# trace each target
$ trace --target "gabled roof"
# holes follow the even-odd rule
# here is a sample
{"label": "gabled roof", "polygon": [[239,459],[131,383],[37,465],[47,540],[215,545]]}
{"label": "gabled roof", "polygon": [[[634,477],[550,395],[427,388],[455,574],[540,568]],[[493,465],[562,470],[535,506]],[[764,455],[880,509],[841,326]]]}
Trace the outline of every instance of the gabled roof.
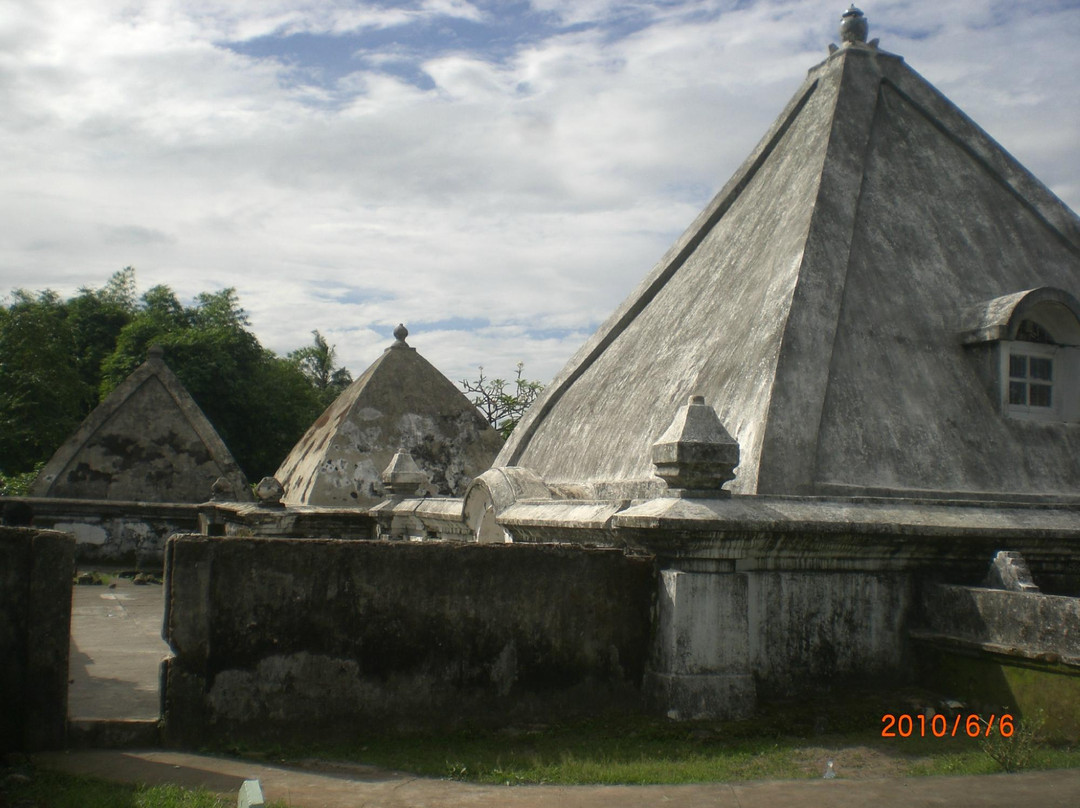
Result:
{"label": "gabled roof", "polygon": [[165,365],[161,347],[151,347],[148,359],[97,406],[43,468],[30,489],[30,496],[157,502],[204,502],[210,499],[212,485],[221,476],[229,482],[234,500],[247,501],[252,497],[244,475],[210,422],[172,371]]}
{"label": "gabled roof", "polygon": [[848,43],[815,68],[750,157],[635,291],[572,359],[511,435],[495,465],[528,467],[552,484],[587,484],[596,495],[644,496],[659,490],[649,451],[689,395],[702,395],[740,445],[742,460],[730,488],[734,493],[807,494],[863,489],[989,492],[1076,493],[1080,487],[1080,427],[1074,424],[1039,425],[1005,418],[978,365],[983,360],[961,342],[962,312],[984,301],[1045,285],[1080,296],[1080,219],[902,59],[862,43]]}
{"label": "gabled roof", "polygon": [[381,474],[399,449],[408,449],[418,466],[432,480],[425,493],[460,496],[473,478],[488,468],[502,446],[502,439],[458,388],[403,340],[408,331],[401,326],[395,331],[396,341],[326,409],[283,461],[275,476],[285,487],[284,503],[294,505],[372,505],[385,498]]}

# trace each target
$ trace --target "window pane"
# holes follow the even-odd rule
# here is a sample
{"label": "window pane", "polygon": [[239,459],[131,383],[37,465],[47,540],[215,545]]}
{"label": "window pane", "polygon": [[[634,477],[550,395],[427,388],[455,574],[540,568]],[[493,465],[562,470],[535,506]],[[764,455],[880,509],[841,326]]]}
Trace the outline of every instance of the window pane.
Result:
{"label": "window pane", "polygon": [[1051,401],[1052,389],[1050,385],[1030,384],[1030,406],[1047,407],[1052,407]]}
{"label": "window pane", "polygon": [[1022,382],[1010,382],[1009,387],[1009,403],[1013,405],[1027,405],[1027,385]]}
{"label": "window pane", "polygon": [[1027,378],[1027,357],[1022,355],[1018,355],[1012,354],[1009,360],[1009,375],[1013,378]]}
{"label": "window pane", "polygon": [[1045,380],[1049,381],[1052,380],[1052,360],[1048,358],[1030,357],[1030,377],[1034,379]]}

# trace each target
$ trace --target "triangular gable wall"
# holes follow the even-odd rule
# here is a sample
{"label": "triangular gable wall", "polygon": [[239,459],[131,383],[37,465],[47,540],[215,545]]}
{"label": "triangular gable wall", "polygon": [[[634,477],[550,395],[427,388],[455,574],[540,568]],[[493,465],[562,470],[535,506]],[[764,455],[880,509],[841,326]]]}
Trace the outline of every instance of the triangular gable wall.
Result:
{"label": "triangular gable wall", "polygon": [[406,448],[431,481],[426,494],[460,496],[473,478],[487,469],[503,444],[500,435],[490,427],[465,395],[431,364],[401,340],[387,350],[330,405],[292,450],[275,474],[285,489],[284,503],[293,505],[362,506],[374,504],[383,499],[382,473],[398,449]]}
{"label": "triangular gable wall", "polygon": [[157,502],[204,502],[210,499],[213,482],[223,476],[232,486],[233,498],[246,502],[252,498],[246,479],[211,424],[172,371],[165,364],[158,353],[154,353],[92,411],[76,431],[49,460],[31,487],[30,495],[69,498]]}

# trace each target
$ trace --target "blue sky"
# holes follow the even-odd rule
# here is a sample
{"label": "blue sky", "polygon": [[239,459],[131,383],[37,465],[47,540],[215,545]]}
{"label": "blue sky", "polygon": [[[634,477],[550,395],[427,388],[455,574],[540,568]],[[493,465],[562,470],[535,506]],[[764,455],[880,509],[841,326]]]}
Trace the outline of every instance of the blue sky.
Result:
{"label": "blue sky", "polygon": [[[235,286],[262,343],[282,353],[308,343],[312,328],[323,332],[356,375],[390,343],[396,322],[408,324],[411,343],[449,376],[509,375],[521,360],[529,376],[547,381],[645,274],[746,156],[812,67],[826,55],[844,5],[807,0],[618,2],[605,0],[355,2],[323,0],[15,0],[0,7],[0,292],[102,285],[117,268],[134,265],[141,290],[165,282],[186,298],[204,290]],[[883,0],[863,5],[874,36],[944,92],[1076,210],[1080,200],[1080,1],[1035,3]]]}

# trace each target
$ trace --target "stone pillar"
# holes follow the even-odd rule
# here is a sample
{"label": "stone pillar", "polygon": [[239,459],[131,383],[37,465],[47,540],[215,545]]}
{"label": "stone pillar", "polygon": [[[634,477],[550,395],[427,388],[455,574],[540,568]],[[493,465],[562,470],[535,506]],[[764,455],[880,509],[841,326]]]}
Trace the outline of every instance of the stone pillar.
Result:
{"label": "stone pillar", "polygon": [[685,559],[676,564],[664,565],[659,574],[657,626],[650,668],[646,675],[646,691],[653,704],[674,720],[739,718],[751,714],[756,707],[756,689],[750,670],[746,575],[734,572],[734,562],[697,560],[689,564]]}
{"label": "stone pillar", "polygon": [[399,513],[398,507],[404,499],[417,496],[421,485],[426,485],[430,479],[416,464],[409,451],[401,447],[395,454],[381,476],[388,499],[368,511],[376,518],[379,538],[398,539],[406,539],[413,530],[421,537],[424,533],[423,523],[411,515],[411,509]]}
{"label": "stone pillar", "polygon": [[[746,574],[736,573],[734,560],[684,557],[661,559],[658,588],[657,626],[646,690],[653,704],[675,720],[740,718],[752,713],[756,704],[756,687],[751,675],[748,621],[748,584]],[[657,476],[667,483],[666,496],[690,499],[720,499],[732,496],[720,486],[733,479],[741,450],[702,396],[692,395],[677,412],[670,426],[650,449]]]}

